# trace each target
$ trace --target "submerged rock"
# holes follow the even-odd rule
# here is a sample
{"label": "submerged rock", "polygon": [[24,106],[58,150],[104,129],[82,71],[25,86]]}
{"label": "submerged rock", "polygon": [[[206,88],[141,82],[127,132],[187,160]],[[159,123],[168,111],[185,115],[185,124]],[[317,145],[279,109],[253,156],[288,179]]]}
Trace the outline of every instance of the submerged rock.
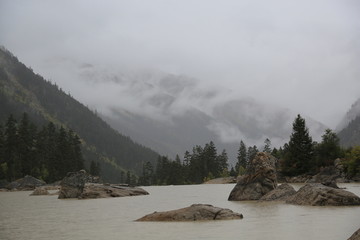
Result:
{"label": "submerged rock", "polygon": [[239,179],[236,185],[229,195],[228,200],[236,201],[247,200],[258,200],[267,193],[275,189],[277,185],[277,181],[275,165],[275,161],[270,155],[266,153],[260,152],[255,157],[250,163],[247,176],[245,175]]}
{"label": "submerged rock", "polygon": [[360,240],[360,228],[355,232],[354,232],[352,236],[349,238],[347,239],[350,240]]}
{"label": "submerged rock", "polygon": [[28,175],[25,176],[25,177],[14,181],[10,183],[6,186],[7,189],[12,190],[25,190],[23,191],[33,190],[37,187],[42,186],[46,184],[45,182],[41,180]]}
{"label": "submerged rock", "polygon": [[296,193],[296,191],[291,185],[287,184],[281,184],[280,186],[264,195],[264,196],[260,198],[260,201],[286,201],[288,198]]}
{"label": "submerged rock", "polygon": [[51,194],[47,191],[47,189],[43,187],[38,187],[33,191],[34,192],[29,195],[34,196],[47,195]]}
{"label": "submerged rock", "polygon": [[203,183],[204,184],[227,184],[236,183],[236,178],[234,177],[224,177],[222,178],[218,178],[212,179]]}
{"label": "submerged rock", "polygon": [[79,199],[88,199],[99,198],[118,197],[133,196],[144,195],[148,195],[149,193],[143,189],[142,188],[134,187],[129,187],[117,185],[113,185],[93,184],[86,184],[83,190],[83,191],[79,197]]}
{"label": "submerged rock", "polygon": [[345,190],[341,189],[332,188],[319,183],[309,183],[299,189],[296,194],[295,194],[287,199],[286,203],[301,205],[324,206],[337,206],[356,205],[360,205],[360,198],[355,194]]}
{"label": "submerged rock", "polygon": [[170,211],[162,212],[155,212],[151,214],[145,216],[135,221],[182,221],[215,220],[223,220],[242,219],[244,215],[236,213],[229,209],[220,208],[205,204],[194,204],[189,207],[179,209]]}

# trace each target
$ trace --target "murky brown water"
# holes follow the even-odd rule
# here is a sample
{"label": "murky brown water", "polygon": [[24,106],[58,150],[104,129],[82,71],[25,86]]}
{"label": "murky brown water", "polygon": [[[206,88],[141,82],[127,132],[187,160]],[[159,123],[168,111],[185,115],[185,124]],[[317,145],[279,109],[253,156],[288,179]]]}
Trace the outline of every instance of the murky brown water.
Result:
{"label": "murky brown water", "polygon": [[[190,186],[166,186],[144,187],[151,195],[133,197],[87,200],[58,200],[56,196],[29,196],[30,192],[0,192],[0,239],[50,239],[54,240],[61,239],[154,239],[158,240],[181,239],[241,239],[252,240],[259,239],[282,240],[302,240],[306,239],[327,240],[345,240],[356,230],[360,227],[360,207],[312,207],[296,206],[278,203],[236,202],[227,202],[227,197],[234,185],[194,185]],[[244,219],[238,220],[202,222],[188,222],[184,223],[134,222],[134,220],[146,214],[156,211],[170,210],[188,206],[194,203],[207,203],[215,206],[229,208],[244,215]],[[340,184],[344,187],[360,196],[360,184]]]}

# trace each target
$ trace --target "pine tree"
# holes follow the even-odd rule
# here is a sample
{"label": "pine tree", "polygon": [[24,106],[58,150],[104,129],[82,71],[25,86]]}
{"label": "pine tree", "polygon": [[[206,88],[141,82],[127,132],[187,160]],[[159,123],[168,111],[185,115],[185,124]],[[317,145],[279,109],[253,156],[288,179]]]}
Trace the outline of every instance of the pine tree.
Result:
{"label": "pine tree", "polygon": [[6,123],[5,128],[5,139],[4,152],[4,156],[6,163],[7,173],[6,173],[8,181],[12,181],[18,178],[22,177],[21,174],[21,163],[17,153],[18,140],[17,129],[17,122],[13,115],[10,115]]}
{"label": "pine tree", "polygon": [[252,148],[251,145],[248,149],[248,154],[247,152],[248,157],[247,164],[249,164],[253,159],[259,151],[258,150],[257,146],[255,144]]}
{"label": "pine tree", "polygon": [[270,153],[271,153],[271,142],[267,137],[266,140],[264,142],[265,145],[263,149],[263,152]]}
{"label": "pine tree", "polygon": [[245,144],[241,139],[238,152],[237,159],[238,160],[235,167],[237,173],[238,171],[239,173],[240,167],[245,170],[247,166],[247,149]]}
{"label": "pine tree", "polygon": [[21,168],[22,175],[38,175],[32,173],[37,173],[37,166],[35,154],[35,144],[36,128],[30,121],[28,115],[24,113],[20,122],[18,132],[18,150],[19,158],[21,162]]}
{"label": "pine tree", "polygon": [[0,123],[0,180],[5,179],[6,179],[6,164],[4,156],[5,142],[5,140],[3,127]]}
{"label": "pine tree", "polygon": [[284,165],[285,165],[283,169],[285,174],[290,175],[296,175],[306,173],[310,171],[312,166],[311,167],[311,162],[313,159],[313,143],[312,139],[310,135],[304,119],[299,114],[294,121],[293,126],[293,131],[290,137],[290,140],[288,146],[288,153],[285,158]]}
{"label": "pine tree", "polygon": [[330,129],[326,129],[324,134],[322,136],[322,142],[316,145],[315,150],[316,157],[318,166],[328,166],[333,165],[335,159],[343,156],[343,154],[340,145],[340,141],[336,134]]}

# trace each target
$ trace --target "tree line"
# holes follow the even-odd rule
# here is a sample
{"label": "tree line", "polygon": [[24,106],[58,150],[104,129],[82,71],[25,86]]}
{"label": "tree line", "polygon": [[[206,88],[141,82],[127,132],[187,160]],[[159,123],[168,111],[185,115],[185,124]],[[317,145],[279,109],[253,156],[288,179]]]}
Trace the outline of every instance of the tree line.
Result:
{"label": "tree line", "polygon": [[156,168],[149,162],[144,163],[142,175],[139,180],[139,184],[144,185],[168,185],[191,184],[198,184],[210,179],[229,175],[228,168],[228,157],[225,150],[218,154],[215,144],[211,141],[203,147],[199,145],[193,147],[192,152],[186,151],[184,155],[184,160],[181,162],[179,155],[176,156],[175,160],[172,160],[165,156],[160,156],[157,161]]}
{"label": "tree line", "polygon": [[246,143],[242,139],[240,142],[235,167],[231,166],[229,171],[228,159],[225,149],[219,155],[213,142],[208,143],[204,147],[198,146],[193,147],[192,152],[186,151],[182,162],[177,154],[174,161],[165,156],[160,156],[155,167],[149,162],[143,163],[143,171],[138,184],[145,185],[194,184],[200,183],[213,178],[229,176],[236,176],[245,174],[251,161],[259,151],[266,152],[272,155],[278,159],[277,167],[277,171],[284,176],[295,176],[303,174],[308,174],[313,175],[319,172],[322,167],[333,166],[335,159],[341,158],[348,177],[352,177],[360,173],[360,146],[345,149],[340,146],[340,141],[336,133],[330,129],[326,129],[320,142],[313,141],[308,129],[304,117],[303,119],[299,113],[293,123],[293,127],[289,142],[278,148],[272,148],[270,139],[265,139],[264,146],[260,149],[255,145],[247,147]]}
{"label": "tree line", "polygon": [[24,113],[19,121],[10,115],[4,125],[0,125],[0,179],[4,179],[11,181],[24,177],[26,175],[30,175],[48,182],[53,182],[62,179],[69,172],[80,170],[84,168],[84,161],[81,150],[81,140],[78,135],[71,130],[63,127],[58,127],[50,121],[39,129],[29,118],[27,113]]}
{"label": "tree line", "polygon": [[[268,139],[265,140],[265,146],[263,151],[271,154],[278,159],[278,172],[285,176],[295,176],[303,174],[313,175],[319,172],[321,168],[334,165],[334,160],[340,158],[345,168],[348,177],[352,177],[360,173],[360,146],[356,146],[351,148],[345,149],[340,146],[340,140],[336,133],[330,129],[326,129],[322,137],[320,142],[313,141],[305,120],[299,113],[293,122],[292,131],[289,142],[278,149],[276,148],[271,149],[271,141]],[[236,169],[238,174],[242,174],[246,172],[246,169],[249,162],[254,156],[250,147],[246,152],[246,146],[243,141],[241,141],[238,153],[238,159]],[[256,148],[255,145],[252,149]]]}

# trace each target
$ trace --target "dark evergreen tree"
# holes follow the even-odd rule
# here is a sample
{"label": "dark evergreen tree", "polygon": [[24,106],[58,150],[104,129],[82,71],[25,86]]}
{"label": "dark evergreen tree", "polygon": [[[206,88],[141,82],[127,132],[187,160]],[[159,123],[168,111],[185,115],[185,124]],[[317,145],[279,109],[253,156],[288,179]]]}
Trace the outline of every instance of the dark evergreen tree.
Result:
{"label": "dark evergreen tree", "polygon": [[230,176],[235,177],[239,174],[235,171],[234,167],[231,167],[230,174]]}
{"label": "dark evergreen tree", "polygon": [[256,145],[255,144],[252,148],[251,145],[248,149],[247,157],[248,156],[247,164],[249,164],[253,159],[259,151]]}
{"label": "dark evergreen tree", "polygon": [[7,179],[10,181],[14,180],[21,177],[21,168],[22,170],[21,163],[17,151],[18,142],[17,127],[17,122],[13,115],[10,115],[6,123],[5,128],[5,137],[4,152],[4,156],[6,163]]}
{"label": "dark evergreen tree", "polygon": [[271,153],[271,142],[267,137],[264,142],[265,146],[264,144],[263,152],[270,153]]}
{"label": "dark evergreen tree", "polygon": [[143,164],[143,171],[142,175],[139,180],[139,184],[143,185],[144,186],[148,186],[153,184],[154,175],[154,171],[153,166],[149,161]]}
{"label": "dark evergreen tree", "polygon": [[217,166],[217,172],[213,175],[216,177],[226,177],[227,174],[228,176],[228,158],[227,153],[225,149],[224,148],[221,154],[217,156],[216,160]]}
{"label": "dark evergreen tree", "polygon": [[342,150],[340,146],[340,141],[336,133],[335,133],[330,129],[326,129],[324,134],[322,136],[322,142],[318,144],[315,145],[315,153],[318,167],[319,166],[329,166],[334,164],[335,159],[340,157],[344,157],[343,151]]}
{"label": "dark evergreen tree", "polygon": [[93,176],[100,176],[101,170],[100,164],[99,162],[92,161],[90,162],[90,166],[89,173]]}
{"label": "dark evergreen tree", "polygon": [[293,124],[293,131],[290,137],[290,141],[289,141],[287,153],[284,160],[283,173],[287,175],[296,175],[306,173],[310,171],[312,167],[313,153],[313,142],[308,130],[306,126],[305,119],[298,115]]}
{"label": "dark evergreen tree", "polygon": [[[68,170],[76,171],[80,170],[84,168],[84,161],[81,150],[81,141],[78,135],[76,134],[71,130],[69,130],[68,135],[68,140],[70,144],[71,152],[70,150],[71,155],[70,157],[72,160],[72,168]],[[97,164],[100,164],[98,161]],[[97,173],[100,174],[100,173],[101,172]],[[95,175],[98,176],[100,175]]]}
{"label": "dark evergreen tree", "polygon": [[2,125],[0,123],[0,180],[6,179],[6,164],[4,156],[5,143],[4,130]]}
{"label": "dark evergreen tree", "polygon": [[22,175],[38,175],[37,162],[35,154],[35,148],[36,128],[30,121],[28,115],[24,113],[18,127],[18,150],[19,158],[21,162],[21,168]]}
{"label": "dark evergreen tree", "polygon": [[247,148],[244,142],[241,139],[240,144],[237,157],[237,162],[235,168],[237,173],[239,173],[240,167],[244,170],[246,169],[247,165],[247,157],[248,159],[247,152]]}

